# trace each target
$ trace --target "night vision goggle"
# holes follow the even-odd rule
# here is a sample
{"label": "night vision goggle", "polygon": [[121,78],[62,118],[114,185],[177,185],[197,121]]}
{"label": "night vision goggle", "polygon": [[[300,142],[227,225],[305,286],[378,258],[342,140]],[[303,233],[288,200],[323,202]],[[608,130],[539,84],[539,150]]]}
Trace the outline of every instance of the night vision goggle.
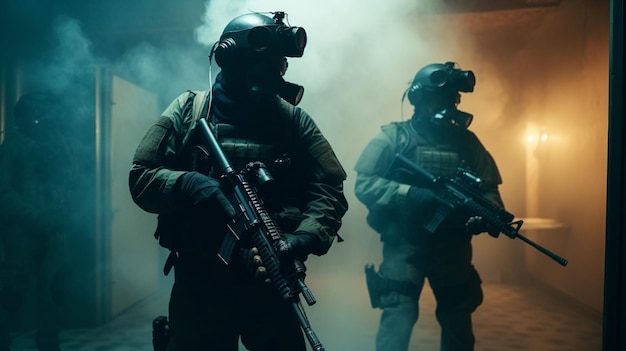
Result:
{"label": "night vision goggle", "polygon": [[239,16],[229,23],[221,37],[219,42],[217,42],[213,50],[217,63],[222,67],[232,58],[232,54],[235,50],[242,49],[247,49],[254,53],[272,53],[287,57],[302,57],[307,41],[307,34],[303,27],[287,26],[283,21],[285,16],[285,12],[275,12],[273,18],[256,13]]}
{"label": "night vision goggle", "polygon": [[423,93],[438,94],[448,95],[455,99],[458,92],[473,92],[476,81],[475,74],[471,71],[458,69],[456,63],[452,62],[446,62],[445,64],[437,63],[428,65],[419,70],[415,76],[410,86],[405,93],[412,105],[418,104]]}
{"label": "night vision goggle", "polygon": [[447,62],[443,65],[437,64],[427,66],[417,74],[415,79],[417,84],[419,84],[427,90],[435,90],[442,89],[460,92],[473,92],[476,81],[475,75],[472,71],[455,68],[456,63],[452,62]]}

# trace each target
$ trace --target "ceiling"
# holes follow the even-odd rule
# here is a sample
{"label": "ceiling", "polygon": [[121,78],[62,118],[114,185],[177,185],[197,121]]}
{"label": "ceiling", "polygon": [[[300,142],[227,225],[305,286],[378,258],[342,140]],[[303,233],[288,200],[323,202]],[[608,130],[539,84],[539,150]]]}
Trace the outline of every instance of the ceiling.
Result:
{"label": "ceiling", "polygon": [[441,7],[441,11],[448,12],[475,12],[492,11],[511,10],[550,6],[557,6],[560,4],[560,0],[440,0]]}
{"label": "ceiling", "polygon": [[11,47],[9,51],[1,50],[6,54],[19,57],[37,56],[52,44],[54,22],[62,15],[77,20],[81,28],[89,39],[97,45],[94,49],[106,56],[114,56],[130,46],[143,41],[190,40],[194,28],[201,24],[201,16],[204,9],[205,0],[114,0],[91,2],[72,0],[59,1],[41,0],[3,0],[0,4],[0,39],[3,47]]}
{"label": "ceiling", "polygon": [[[55,59],[54,54],[60,43],[55,24],[63,16],[76,20],[91,46],[90,56],[107,63],[128,62],[126,54],[145,43],[151,43],[161,49],[149,53],[160,60],[150,65],[137,58],[129,67],[145,69],[132,72],[132,78],[141,82],[143,86],[158,90],[162,96],[172,96],[181,90],[190,88],[187,82],[199,82],[197,86],[202,89],[207,78],[197,70],[192,69],[206,62],[172,61],[181,57],[179,50],[171,50],[170,42],[181,45],[190,58],[207,57],[207,48],[194,40],[194,30],[203,24],[202,20],[208,0],[112,0],[92,2],[81,0],[0,0],[0,73],[4,73],[5,63],[14,61],[45,65]],[[415,15],[421,12],[450,13],[457,17],[463,17],[463,22],[473,29],[494,32],[498,29],[522,23],[521,28],[528,28],[539,11],[525,9],[561,5],[561,0],[405,0],[415,2]],[[51,66],[59,63],[72,68],[83,67],[83,60],[67,60],[66,49],[62,58],[57,57]],[[406,16],[413,22],[413,13]],[[210,0],[224,2],[237,0]],[[175,83],[171,77],[177,77]]]}
{"label": "ceiling", "polygon": [[[0,4],[0,44],[11,49],[2,52],[6,55],[21,57],[37,56],[52,44],[52,28],[55,20],[62,15],[76,19],[92,42],[97,43],[94,48],[99,54],[110,57],[120,54],[127,48],[142,42],[161,42],[168,40],[181,41],[192,46],[193,31],[201,22],[201,17],[207,0],[114,0],[91,2],[80,0],[2,0]],[[418,2],[418,6],[426,6],[431,9],[435,6],[437,12],[453,13],[483,12],[559,5],[560,0],[430,0]]]}

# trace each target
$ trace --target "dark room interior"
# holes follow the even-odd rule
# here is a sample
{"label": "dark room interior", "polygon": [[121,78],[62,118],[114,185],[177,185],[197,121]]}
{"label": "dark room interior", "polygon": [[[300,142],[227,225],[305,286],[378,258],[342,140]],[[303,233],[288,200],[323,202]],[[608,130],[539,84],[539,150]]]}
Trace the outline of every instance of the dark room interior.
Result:
{"label": "dark room interior", "polygon": [[[70,98],[67,106],[79,128],[66,131],[77,140],[86,180],[76,232],[69,238],[73,246],[68,258],[73,264],[72,294],[63,311],[62,350],[152,351],[152,320],[165,314],[173,278],[161,272],[168,253],[153,237],[157,218],[134,205],[128,191],[128,173],[134,151],[147,128],[173,99],[186,90],[208,90],[219,69],[208,54],[229,19],[246,12],[286,11],[290,23],[307,29],[308,41],[303,58],[290,58],[286,78],[306,87],[302,104],[328,138],[348,174],[344,187],[350,207],[339,233],[346,241],[334,244],[327,255],[309,258],[307,283],[319,302],[304,309],[327,350],[372,351],[381,310],[371,309],[362,266],[381,263],[380,237],[366,224],[367,209],[354,197],[355,162],[361,150],[385,123],[409,118],[409,105],[401,96],[418,68],[431,62],[453,61],[477,74],[476,90],[463,96],[463,107],[476,116],[471,127],[497,160],[503,180],[500,190],[507,210],[525,222],[519,232],[536,244],[570,261],[565,267],[521,240],[475,236],[473,260],[482,280],[485,299],[473,317],[477,351],[600,351],[626,350],[626,231],[624,197],[626,186],[624,108],[623,1],[585,0],[390,0],[377,5],[355,1],[332,2],[193,0],[176,1],[146,0],[91,2],[71,0],[3,0],[0,6],[0,153],[8,152],[5,143],[15,136],[14,107],[21,95],[45,89]],[[439,331],[432,292],[424,288],[420,318],[414,330],[410,350],[439,351]],[[12,350],[35,350],[33,297],[30,292],[16,324]],[[0,267],[6,255],[0,241]]]}

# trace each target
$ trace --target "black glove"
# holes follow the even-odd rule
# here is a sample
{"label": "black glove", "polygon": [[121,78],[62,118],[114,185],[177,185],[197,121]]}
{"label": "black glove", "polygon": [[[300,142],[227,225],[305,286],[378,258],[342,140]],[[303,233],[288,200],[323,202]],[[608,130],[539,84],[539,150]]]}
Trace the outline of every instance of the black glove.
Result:
{"label": "black glove", "polygon": [[465,225],[466,230],[469,234],[476,235],[486,232],[491,236],[495,238],[499,238],[500,231],[492,226],[480,216],[473,216],[468,219]]}
{"label": "black glove", "polygon": [[295,258],[301,259],[305,259],[309,254],[321,252],[321,247],[322,245],[319,239],[312,234],[304,232],[297,232],[293,234],[289,233],[282,233],[281,236],[285,245],[280,245],[279,250],[282,255],[288,255]]}
{"label": "black glove", "polygon": [[179,178],[177,183],[179,192],[184,201],[192,205],[196,208],[208,214],[212,214],[221,219],[229,219],[233,217],[236,212],[221,190],[221,184],[216,179],[209,177],[197,172],[188,172]]}
{"label": "black glove", "polygon": [[430,189],[411,186],[407,194],[407,201],[411,204],[417,207],[426,207],[438,205],[446,203],[440,198],[432,191]]}
{"label": "black glove", "polygon": [[262,258],[260,257],[258,249],[254,246],[252,249],[248,249],[240,248],[238,253],[241,260],[244,268],[252,275],[255,280],[267,283],[271,281],[267,273],[267,268],[263,264]]}

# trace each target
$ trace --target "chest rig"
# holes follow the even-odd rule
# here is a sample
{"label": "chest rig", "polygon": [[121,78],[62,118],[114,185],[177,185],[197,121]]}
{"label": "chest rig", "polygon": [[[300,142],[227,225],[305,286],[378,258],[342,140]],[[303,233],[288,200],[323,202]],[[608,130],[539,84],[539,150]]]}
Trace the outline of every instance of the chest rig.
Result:
{"label": "chest rig", "polygon": [[[193,92],[196,96],[193,96],[192,119],[190,131],[192,131],[198,119],[207,116],[222,150],[236,172],[242,171],[249,162],[260,162],[264,164],[274,177],[282,177],[288,171],[291,161],[289,142],[286,131],[277,121],[283,120],[280,116],[270,121],[266,120],[263,115],[248,119],[245,123],[232,124],[218,121],[208,114],[208,107],[207,99],[209,92]],[[201,144],[198,140],[198,136],[191,133],[185,139],[185,154],[181,158],[185,160],[186,168],[216,177],[220,176],[212,167],[211,158],[208,151]]]}
{"label": "chest rig", "polygon": [[459,151],[457,146],[451,141],[439,141],[435,142],[430,140],[425,135],[425,131],[416,131],[410,121],[398,123],[398,150],[403,155],[419,165],[427,171],[437,177],[442,176],[449,177],[454,175],[457,171],[458,167],[462,166],[464,162],[463,158]]}
{"label": "chest rig", "polygon": [[285,140],[281,138],[280,133],[276,133],[276,127],[267,125],[249,126],[240,126],[222,123],[216,123],[214,132],[219,143],[225,155],[229,160],[236,171],[240,171],[244,169],[249,162],[262,162],[274,174],[279,175],[287,170],[278,169],[282,166],[286,167],[290,162],[290,155],[286,153]]}

